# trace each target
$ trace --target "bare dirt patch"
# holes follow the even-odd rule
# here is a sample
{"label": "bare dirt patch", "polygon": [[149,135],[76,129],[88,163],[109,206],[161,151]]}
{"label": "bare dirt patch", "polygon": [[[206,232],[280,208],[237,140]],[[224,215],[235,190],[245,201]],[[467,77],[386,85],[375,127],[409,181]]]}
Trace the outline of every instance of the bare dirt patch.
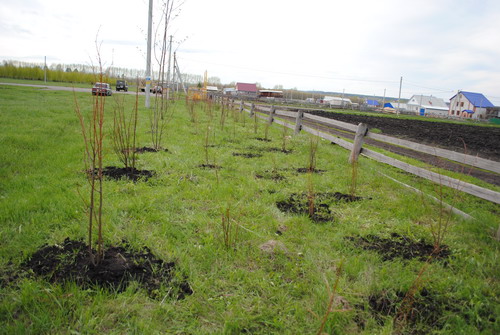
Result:
{"label": "bare dirt patch", "polygon": [[317,193],[313,195],[313,200],[314,204],[312,214],[310,208],[310,200],[308,194],[304,193],[300,194],[296,193],[291,194],[289,198],[281,201],[276,202],[276,206],[283,212],[297,214],[305,214],[309,216],[313,222],[318,223],[334,222],[334,217],[330,209],[330,204],[337,202],[350,202],[362,200],[364,198],[349,195],[338,192],[323,192],[321,193]]}
{"label": "bare dirt patch", "polygon": [[141,180],[146,181],[155,175],[154,171],[146,170],[137,170],[139,169],[128,167],[130,168],[121,167],[123,168],[112,166],[108,166],[103,169],[103,175],[109,179],[118,180],[125,178],[131,180],[135,182]]}
{"label": "bare dirt patch", "polygon": [[389,261],[398,258],[407,260],[416,258],[425,262],[431,255],[433,259],[442,260],[447,258],[452,254],[447,245],[442,245],[439,251],[435,253],[434,245],[420,240],[415,240],[409,237],[395,233],[393,233],[387,238],[371,234],[366,236],[348,236],[346,239],[353,242],[356,246],[366,250],[370,250],[379,253],[384,261]]}
{"label": "bare dirt patch", "polygon": [[83,288],[97,286],[112,290],[116,292],[121,292],[127,288],[132,281],[138,282],[140,286],[147,290],[150,296],[156,298],[160,288],[171,289],[172,296],[178,299],[193,293],[188,282],[184,280],[179,281],[175,276],[176,268],[176,262],[166,262],[158,258],[146,247],[138,251],[131,249],[126,243],[122,246],[112,246],[105,249],[104,258],[98,265],[94,265],[90,259],[88,246],[80,241],[66,239],[62,244],[42,247],[21,265],[21,271],[31,272],[34,276],[42,278],[52,283],[61,283],[73,281]]}

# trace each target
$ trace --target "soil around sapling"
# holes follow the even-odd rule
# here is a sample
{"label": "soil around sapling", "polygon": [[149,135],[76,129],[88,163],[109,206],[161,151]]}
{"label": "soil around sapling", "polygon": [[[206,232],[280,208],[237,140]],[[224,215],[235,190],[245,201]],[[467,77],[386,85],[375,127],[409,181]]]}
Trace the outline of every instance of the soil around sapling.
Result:
{"label": "soil around sapling", "polygon": [[135,149],[135,153],[152,153],[165,152],[169,152],[168,149],[162,149],[164,148],[156,149],[152,147],[148,147],[144,146],[145,147],[137,148]]}
{"label": "soil around sapling", "polygon": [[451,254],[449,247],[445,245],[441,246],[439,251],[435,252],[433,244],[420,240],[415,240],[407,236],[401,235],[397,233],[393,233],[388,237],[382,237],[372,234],[364,236],[349,236],[344,239],[351,241],[356,247],[377,252],[382,256],[383,261],[390,261],[398,258],[406,260],[415,259],[425,261],[432,256],[432,260],[446,260]]}
{"label": "soil around sapling", "polygon": [[311,215],[309,207],[308,193],[292,193],[288,199],[276,202],[276,207],[285,213],[300,214],[307,214],[313,222],[318,223],[334,222],[334,217],[330,209],[330,204],[334,203],[359,201],[365,198],[348,195],[338,192],[323,192],[314,194],[314,206],[313,214]]}
{"label": "soil around sapling", "polygon": [[[168,290],[173,298],[181,299],[193,292],[188,282],[177,274],[177,266],[175,262],[167,262],[153,255],[150,249],[145,247],[140,250],[134,250],[125,242],[119,246],[110,246],[104,249],[104,258],[98,265],[94,265],[90,258],[88,247],[84,242],[67,238],[62,244],[50,245],[44,245],[23,263],[20,270],[29,273],[33,276],[54,283],[74,282],[84,289],[98,286],[118,293],[124,291],[132,281],[136,281],[140,287],[144,288],[152,298],[164,298],[158,295],[161,289]],[[93,255],[97,253],[92,250]]]}
{"label": "soil around sapling", "polygon": [[271,148],[265,148],[261,151],[274,152],[286,154],[290,154],[294,152],[293,151],[292,149],[285,149],[273,147],[269,147]]}
{"label": "soil around sapling", "polygon": [[204,169],[213,169],[218,170],[222,168],[223,167],[218,165],[212,164],[201,164],[196,167],[198,167]]}
{"label": "soil around sapling", "polygon": [[237,157],[250,158],[259,158],[263,156],[262,154],[256,153],[246,152],[248,153],[243,153],[233,152],[232,155]]}
{"label": "soil around sapling", "polygon": [[265,171],[260,173],[256,173],[255,176],[255,178],[260,179],[272,180],[277,182],[286,180],[286,177],[276,171],[273,171],[267,170]]}
{"label": "soil around sapling", "polygon": [[311,173],[311,172],[316,174],[320,174],[326,172],[326,170],[316,169],[310,170],[312,169],[306,168],[297,168],[295,171],[299,173]]}
{"label": "soil around sapling", "polygon": [[[409,307],[404,328],[403,334],[409,334],[422,335],[431,333],[434,331],[443,329],[446,324],[446,314],[456,314],[461,315],[464,307],[470,304],[470,302],[448,297],[444,294],[436,291],[430,290],[424,287],[412,297],[408,297],[404,303]],[[366,310],[373,316],[379,325],[382,325],[390,319],[397,317],[403,317],[403,315],[399,315],[406,293],[401,291],[390,291],[386,290],[367,297],[366,305],[359,305],[355,306],[358,312],[354,318],[359,328],[364,329],[366,324],[363,314]],[[463,316],[467,323],[475,327],[479,330],[485,329],[488,324],[493,324],[497,321],[494,313],[488,306],[479,306],[476,311],[480,317],[472,317],[466,314]]]}
{"label": "soil around sapling", "polygon": [[129,168],[122,167],[108,166],[103,169],[103,175],[109,179],[117,180],[124,179],[128,179],[136,182],[140,180],[146,181],[155,175],[155,172],[150,170],[139,170],[135,168],[127,167]]}

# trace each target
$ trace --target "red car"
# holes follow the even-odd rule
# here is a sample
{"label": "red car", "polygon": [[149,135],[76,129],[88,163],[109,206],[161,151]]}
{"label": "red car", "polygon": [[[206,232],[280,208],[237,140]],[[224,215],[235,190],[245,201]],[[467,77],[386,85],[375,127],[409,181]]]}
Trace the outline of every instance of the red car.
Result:
{"label": "red car", "polygon": [[111,86],[107,83],[102,83],[98,82],[96,83],[95,83],[92,89],[92,95],[99,95],[110,96],[112,95],[112,91]]}

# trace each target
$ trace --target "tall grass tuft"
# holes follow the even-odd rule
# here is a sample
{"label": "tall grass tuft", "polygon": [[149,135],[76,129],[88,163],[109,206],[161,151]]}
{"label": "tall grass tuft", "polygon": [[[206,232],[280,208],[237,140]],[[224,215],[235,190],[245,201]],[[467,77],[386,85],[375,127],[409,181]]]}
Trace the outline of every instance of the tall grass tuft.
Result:
{"label": "tall grass tuft", "polygon": [[235,249],[238,238],[238,224],[231,218],[230,213],[230,209],[231,208],[227,207],[222,215],[221,220],[221,226],[223,234],[223,240],[224,246],[228,249]]}

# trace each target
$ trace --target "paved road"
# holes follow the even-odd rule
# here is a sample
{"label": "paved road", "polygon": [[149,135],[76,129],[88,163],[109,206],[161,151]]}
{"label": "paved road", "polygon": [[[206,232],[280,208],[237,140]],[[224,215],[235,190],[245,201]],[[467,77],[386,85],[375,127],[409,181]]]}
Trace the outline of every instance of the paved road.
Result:
{"label": "paved road", "polygon": [[[43,85],[29,84],[10,83],[6,83],[0,82],[0,85],[22,86],[27,87],[36,87],[45,89],[49,90],[68,91],[82,92],[87,93],[91,93],[91,88],[70,87],[58,86]],[[135,95],[136,92],[128,91],[130,92],[119,92],[113,91],[113,94],[128,94]],[[146,93],[140,92],[139,93],[139,94],[143,95]]]}

